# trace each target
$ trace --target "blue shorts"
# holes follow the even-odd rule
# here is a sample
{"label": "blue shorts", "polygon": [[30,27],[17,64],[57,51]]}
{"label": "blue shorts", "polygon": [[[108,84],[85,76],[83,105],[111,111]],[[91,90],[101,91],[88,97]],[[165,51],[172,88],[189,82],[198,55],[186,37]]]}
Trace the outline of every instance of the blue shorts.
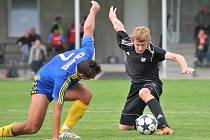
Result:
{"label": "blue shorts", "polygon": [[[46,95],[50,103],[53,99],[53,96],[54,84],[49,82],[46,77],[41,76],[43,77],[39,76],[41,75],[36,75],[34,78],[33,84],[31,90],[31,95],[36,94],[42,94]],[[75,80],[71,80],[71,84],[68,86],[67,90],[69,89],[79,81],[78,79],[73,79]]]}
{"label": "blue shorts", "polygon": [[49,101],[51,102],[53,99],[52,95],[53,91],[53,86],[50,85],[48,80],[43,77],[42,77],[39,75],[35,75],[33,83],[31,90],[31,95],[35,94],[39,93],[37,94],[42,94],[46,95]]}

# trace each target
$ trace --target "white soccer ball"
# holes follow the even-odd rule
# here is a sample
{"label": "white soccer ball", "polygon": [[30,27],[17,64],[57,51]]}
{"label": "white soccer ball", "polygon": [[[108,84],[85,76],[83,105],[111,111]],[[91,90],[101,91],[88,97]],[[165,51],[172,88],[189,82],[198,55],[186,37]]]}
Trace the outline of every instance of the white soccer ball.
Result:
{"label": "white soccer ball", "polygon": [[157,130],[158,122],[155,117],[149,114],[144,114],[142,115],[136,119],[136,128],[139,133],[147,135],[152,134]]}

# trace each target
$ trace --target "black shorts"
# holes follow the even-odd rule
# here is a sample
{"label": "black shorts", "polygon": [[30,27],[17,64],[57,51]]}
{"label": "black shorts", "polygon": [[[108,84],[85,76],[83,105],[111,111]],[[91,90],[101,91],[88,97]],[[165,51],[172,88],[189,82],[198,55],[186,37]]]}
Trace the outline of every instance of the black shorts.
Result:
{"label": "black shorts", "polygon": [[146,103],[139,97],[139,93],[140,89],[144,88],[148,88],[151,92],[151,93],[159,102],[159,99],[162,93],[162,82],[150,81],[146,81],[148,82],[137,83],[133,83],[131,84],[129,93],[127,97],[126,104],[125,102],[124,108],[122,111],[120,122],[120,124],[125,125],[133,126],[135,123],[136,118],[143,114],[144,108],[146,107]]}

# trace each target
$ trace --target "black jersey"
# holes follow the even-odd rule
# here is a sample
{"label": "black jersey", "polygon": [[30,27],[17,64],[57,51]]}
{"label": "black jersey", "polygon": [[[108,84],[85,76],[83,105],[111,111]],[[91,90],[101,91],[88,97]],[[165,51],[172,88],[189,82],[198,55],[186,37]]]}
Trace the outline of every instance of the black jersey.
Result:
{"label": "black jersey", "polygon": [[117,39],[119,47],[123,50],[124,50],[127,57],[127,60],[125,65],[126,67],[126,71],[133,82],[144,82],[150,80],[155,80],[159,81],[159,71],[158,62],[165,60],[165,57],[166,51],[160,48],[161,47],[155,47],[151,42],[150,44],[147,48],[143,54],[139,54],[135,52],[134,45],[131,41],[131,40],[127,33],[123,31],[118,31],[117,34]]}

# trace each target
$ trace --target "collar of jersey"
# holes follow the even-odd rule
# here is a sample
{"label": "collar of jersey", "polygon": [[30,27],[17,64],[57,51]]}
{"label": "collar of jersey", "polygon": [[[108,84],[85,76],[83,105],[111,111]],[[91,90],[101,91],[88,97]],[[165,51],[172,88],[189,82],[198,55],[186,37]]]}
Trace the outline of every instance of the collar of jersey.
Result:
{"label": "collar of jersey", "polygon": [[79,78],[77,67],[76,66],[75,73],[76,74],[71,75],[71,78],[81,80],[80,76]]}

